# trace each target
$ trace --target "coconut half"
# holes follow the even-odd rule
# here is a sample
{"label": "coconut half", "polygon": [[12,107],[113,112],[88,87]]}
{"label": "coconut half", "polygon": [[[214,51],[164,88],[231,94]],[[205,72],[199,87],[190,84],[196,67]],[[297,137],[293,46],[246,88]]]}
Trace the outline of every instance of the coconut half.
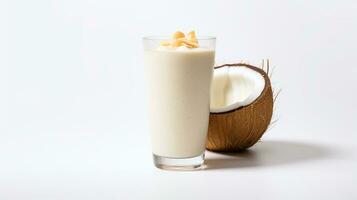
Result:
{"label": "coconut half", "polygon": [[227,151],[231,152],[244,150],[255,144],[261,137],[268,127],[272,118],[273,106],[273,95],[270,81],[266,72],[260,68],[246,64],[241,63],[237,64],[226,64],[215,68],[214,73],[211,94],[210,115],[208,133],[208,140],[206,146],[207,150],[218,151]]}

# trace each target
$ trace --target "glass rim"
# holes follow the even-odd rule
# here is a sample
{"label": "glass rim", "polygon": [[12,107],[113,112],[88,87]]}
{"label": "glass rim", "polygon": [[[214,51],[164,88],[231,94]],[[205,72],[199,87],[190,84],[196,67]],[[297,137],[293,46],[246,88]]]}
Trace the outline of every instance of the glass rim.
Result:
{"label": "glass rim", "polygon": [[[172,36],[160,35],[154,35],[150,36],[145,36],[141,38],[144,40],[171,40],[172,38]],[[200,36],[200,35],[196,37],[198,41],[199,40],[216,40],[216,37],[214,36]]]}

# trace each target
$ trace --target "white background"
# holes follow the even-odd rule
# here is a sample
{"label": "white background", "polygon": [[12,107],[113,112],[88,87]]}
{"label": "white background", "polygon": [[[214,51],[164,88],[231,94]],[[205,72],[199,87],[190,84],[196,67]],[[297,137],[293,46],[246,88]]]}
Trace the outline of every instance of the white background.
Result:
{"label": "white background", "polygon": [[[0,8],[0,199],[206,199],[356,199],[357,169],[356,125],[357,99],[357,3],[353,1],[211,1],[178,1],[62,0],[1,0]],[[272,80],[276,89],[283,89],[276,103],[274,118],[279,120],[253,149],[247,153],[230,156],[207,153],[207,170],[195,172],[171,172],[155,169],[152,164],[145,109],[145,85],[143,72],[141,36],[169,34],[179,29],[185,31],[194,29],[200,34],[217,36],[217,61],[243,61],[259,65],[264,58],[270,58],[274,68]]]}

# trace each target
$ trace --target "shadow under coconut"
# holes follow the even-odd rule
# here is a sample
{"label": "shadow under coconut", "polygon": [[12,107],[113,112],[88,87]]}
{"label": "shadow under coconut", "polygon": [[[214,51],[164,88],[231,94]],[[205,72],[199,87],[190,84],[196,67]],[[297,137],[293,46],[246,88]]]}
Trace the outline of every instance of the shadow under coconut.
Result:
{"label": "shadow under coconut", "polygon": [[240,168],[249,167],[261,167],[295,163],[302,162],[306,162],[310,160],[316,160],[328,156],[330,151],[325,147],[314,144],[286,141],[263,141],[258,143],[249,150],[244,151],[237,153],[223,153],[209,152],[206,158],[205,163],[207,170],[218,169]]}

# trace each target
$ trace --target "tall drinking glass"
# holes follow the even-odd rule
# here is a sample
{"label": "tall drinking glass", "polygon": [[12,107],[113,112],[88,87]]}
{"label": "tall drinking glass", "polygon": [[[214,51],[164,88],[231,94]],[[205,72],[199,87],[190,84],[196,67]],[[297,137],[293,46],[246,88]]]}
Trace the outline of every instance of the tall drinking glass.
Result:
{"label": "tall drinking glass", "polygon": [[215,57],[215,37],[198,37],[199,48],[161,48],[159,45],[160,41],[166,40],[170,40],[170,37],[143,37],[144,51],[144,59],[146,79],[147,78],[149,130],[151,137],[152,149],[155,167],[166,169],[188,170],[199,168],[203,165],[206,139],[208,126],[210,97],[210,90],[213,72]]}

